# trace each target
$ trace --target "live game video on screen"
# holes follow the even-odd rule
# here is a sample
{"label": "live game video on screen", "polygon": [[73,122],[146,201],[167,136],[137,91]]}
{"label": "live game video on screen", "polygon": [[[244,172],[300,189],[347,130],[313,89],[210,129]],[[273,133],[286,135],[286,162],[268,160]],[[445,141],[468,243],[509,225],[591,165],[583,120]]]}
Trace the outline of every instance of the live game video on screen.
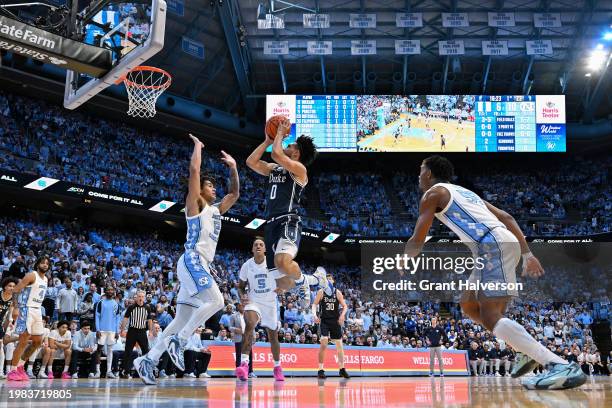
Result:
{"label": "live game video on screen", "polygon": [[484,95],[319,95],[269,95],[267,101],[267,118],[276,115],[286,115],[292,123],[292,133],[284,142],[288,143],[298,135],[305,134],[312,136],[321,152],[537,152],[566,152],[565,97],[561,95],[496,96]]}

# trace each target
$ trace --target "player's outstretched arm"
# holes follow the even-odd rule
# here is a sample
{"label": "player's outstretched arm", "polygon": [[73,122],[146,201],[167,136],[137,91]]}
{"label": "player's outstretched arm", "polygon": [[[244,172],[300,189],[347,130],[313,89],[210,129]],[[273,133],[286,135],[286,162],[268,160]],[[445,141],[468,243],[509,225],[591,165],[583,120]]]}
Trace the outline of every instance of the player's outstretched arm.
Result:
{"label": "player's outstretched arm", "polygon": [[273,143],[271,156],[273,160],[295,176],[300,180],[306,181],[307,177],[307,171],[305,166],[301,162],[292,159],[284,153],[282,146],[282,142],[284,135],[286,135],[291,125],[287,118],[279,124],[276,137]]}
{"label": "player's outstretched arm", "polygon": [[199,213],[200,187],[201,152],[204,145],[199,139],[191,134],[188,135],[192,140],[194,144],[194,147],[190,163],[189,170],[188,193],[186,201],[186,212],[188,216],[194,216]]}
{"label": "player's outstretched arm", "polygon": [[223,151],[221,151],[222,156],[221,161],[229,167],[230,171],[230,189],[228,193],[223,198],[219,206],[219,210],[222,215],[226,212],[235,204],[239,197],[239,192],[240,188],[239,183],[239,177],[236,162],[234,158],[228,154]]}
{"label": "player's outstretched arm", "polygon": [[261,159],[266,150],[273,142],[265,135],[264,137],[265,139],[251,154],[246,161],[247,166],[254,171],[259,174],[265,176],[269,176],[270,172],[275,166],[275,164],[266,162]]}
{"label": "player's outstretched arm", "polygon": [[425,193],[420,201],[419,210],[419,214],[413,234],[408,241],[405,247],[405,254],[411,257],[415,257],[419,255],[426,240],[428,232],[432,225],[436,210],[439,206],[441,195],[437,188],[435,188]]}
{"label": "player's outstretched arm", "polygon": [[506,228],[516,237],[520,244],[523,262],[523,276],[528,275],[534,278],[540,277],[545,273],[539,261],[531,252],[522,230],[512,215],[503,210],[500,209],[485,201],[485,205]]}

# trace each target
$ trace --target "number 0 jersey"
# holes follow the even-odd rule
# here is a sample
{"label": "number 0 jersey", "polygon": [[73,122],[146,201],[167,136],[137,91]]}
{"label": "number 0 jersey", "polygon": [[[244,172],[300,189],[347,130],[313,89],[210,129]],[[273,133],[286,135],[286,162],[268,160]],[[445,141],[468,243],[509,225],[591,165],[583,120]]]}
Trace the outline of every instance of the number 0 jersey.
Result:
{"label": "number 0 jersey", "polygon": [[274,217],[286,214],[296,214],[300,206],[300,200],[305,186],[297,182],[292,173],[278,164],[274,169],[270,171],[266,199],[266,207],[265,216],[267,220]]}
{"label": "number 0 jersey", "polygon": [[35,282],[23,289],[18,298],[18,303],[19,307],[40,308],[44,299],[47,288],[47,277],[45,276],[41,278],[39,273],[35,272],[35,276],[36,278]]}
{"label": "number 0 jersey", "polygon": [[257,264],[253,258],[249,258],[242,266],[240,270],[239,277],[240,280],[248,282],[249,291],[248,292],[249,300],[256,302],[275,303],[277,298],[276,289],[276,282],[274,277],[269,272],[267,268],[265,259],[261,264]]}

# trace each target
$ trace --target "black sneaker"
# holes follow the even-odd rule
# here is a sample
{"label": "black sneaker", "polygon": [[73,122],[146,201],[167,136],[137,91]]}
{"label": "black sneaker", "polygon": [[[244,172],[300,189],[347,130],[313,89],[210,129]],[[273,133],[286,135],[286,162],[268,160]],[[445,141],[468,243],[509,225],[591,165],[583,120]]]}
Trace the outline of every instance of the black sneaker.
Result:
{"label": "black sneaker", "polygon": [[350,376],[347,372],[345,368],[341,368],[339,371],[339,375],[344,378],[349,380]]}
{"label": "black sneaker", "polygon": [[322,370],[318,370],[318,378],[321,379],[325,379],[327,378],[325,373],[324,370],[320,369]]}

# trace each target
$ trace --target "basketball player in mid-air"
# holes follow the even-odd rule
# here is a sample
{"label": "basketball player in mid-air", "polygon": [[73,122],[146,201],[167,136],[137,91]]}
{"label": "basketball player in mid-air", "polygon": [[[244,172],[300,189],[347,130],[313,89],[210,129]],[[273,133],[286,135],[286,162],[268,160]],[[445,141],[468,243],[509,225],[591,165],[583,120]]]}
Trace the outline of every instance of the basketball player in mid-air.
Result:
{"label": "basketball player in mid-air", "polygon": [[236,368],[236,376],[240,379],[245,381],[248,379],[249,363],[255,328],[258,323],[266,328],[274,363],[273,374],[276,381],[284,381],[280,359],[280,343],[278,337],[278,332],[280,325],[278,314],[279,310],[276,289],[276,281],[272,275],[268,273],[268,269],[266,265],[266,249],[264,241],[260,238],[256,238],[253,243],[252,248],[253,257],[246,261],[242,266],[239,273],[239,279],[238,290],[241,296],[241,301],[246,304],[244,308],[244,314],[245,326],[243,335],[240,366]]}
{"label": "basketball player in mid-air", "polygon": [[[474,257],[483,257],[487,260],[485,268],[473,270],[469,280],[484,283],[516,283],[515,271],[522,257],[523,274],[535,278],[543,275],[544,271],[539,261],[531,252],[519,225],[511,215],[483,200],[475,193],[452,183],[454,170],[450,161],[440,156],[430,156],[421,163],[419,178],[419,186],[423,194],[420,202],[419,213],[414,232],[406,245],[405,251],[408,256],[415,257],[420,253],[434,217],[453,231],[472,250]],[[534,339],[520,324],[503,316],[511,296],[517,296],[516,290],[465,291],[460,302],[463,311],[472,319],[482,325],[526,357],[516,361],[512,376],[518,377],[532,371],[539,363],[549,369],[543,374],[523,380],[522,385],[529,389],[565,389],[583,385],[587,378],[578,364],[567,362]]]}
{"label": "basketball player in mid-air", "polygon": [[[266,134],[264,141],[251,153],[246,162],[247,166],[259,174],[268,177],[268,186],[266,194],[266,210],[265,239],[267,266],[269,270],[277,280],[277,287],[281,290],[288,290],[295,286],[299,288],[306,307],[310,302],[310,294],[309,281],[302,273],[299,265],[294,260],[298,252],[301,237],[302,223],[298,211],[302,194],[308,182],[308,174],[307,167],[316,159],[317,151],[312,138],[304,135],[297,138],[296,142],[288,145],[286,149],[281,148],[284,135],[288,134],[291,124],[287,119],[279,123],[276,137],[273,142]],[[261,159],[267,148],[272,144],[272,158],[276,163],[269,163]]]}
{"label": "basketball player in mid-air", "polygon": [[[344,366],[344,353],[342,341],[342,327],[344,323],[347,310],[347,306],[342,292],[333,285],[333,277],[331,273],[325,273],[323,280],[312,305],[312,311],[315,323],[319,324],[320,347],[318,356],[319,362],[318,379],[325,379],[324,362],[329,339],[333,341],[336,347],[338,363],[340,368],[339,375],[344,378],[350,378]],[[317,271],[324,270],[320,266]]]}
{"label": "basketball player in mid-air", "polygon": [[17,367],[8,373],[7,379],[11,381],[29,381],[29,377],[24,369],[25,362],[29,359],[31,355],[41,347],[44,330],[44,326],[41,309],[47,288],[47,279],[46,274],[51,265],[50,258],[44,255],[38,258],[34,265],[34,271],[27,274],[18,282],[13,291],[14,307],[18,306],[18,314],[15,325],[15,334],[19,335],[18,343],[13,353],[12,367]]}
{"label": "basketball player in mid-air", "polygon": [[163,332],[159,341],[147,354],[134,360],[134,367],[145,384],[155,384],[154,369],[163,353],[167,350],[170,358],[179,370],[185,371],[184,352],[187,341],[198,327],[204,323],[219,310],[223,308],[224,300],[210,267],[214,257],[221,228],[221,215],[230,209],[239,197],[239,179],[235,160],[222,150],[222,160],[230,169],[230,188],[228,194],[216,205],[216,191],[213,178],[206,176],[200,178],[201,156],[204,144],[195,136],[190,135],[194,145],[189,170],[188,191],[185,210],[187,226],[187,234],[184,253],[177,262],[177,274],[180,285],[177,301],[176,316]]}

